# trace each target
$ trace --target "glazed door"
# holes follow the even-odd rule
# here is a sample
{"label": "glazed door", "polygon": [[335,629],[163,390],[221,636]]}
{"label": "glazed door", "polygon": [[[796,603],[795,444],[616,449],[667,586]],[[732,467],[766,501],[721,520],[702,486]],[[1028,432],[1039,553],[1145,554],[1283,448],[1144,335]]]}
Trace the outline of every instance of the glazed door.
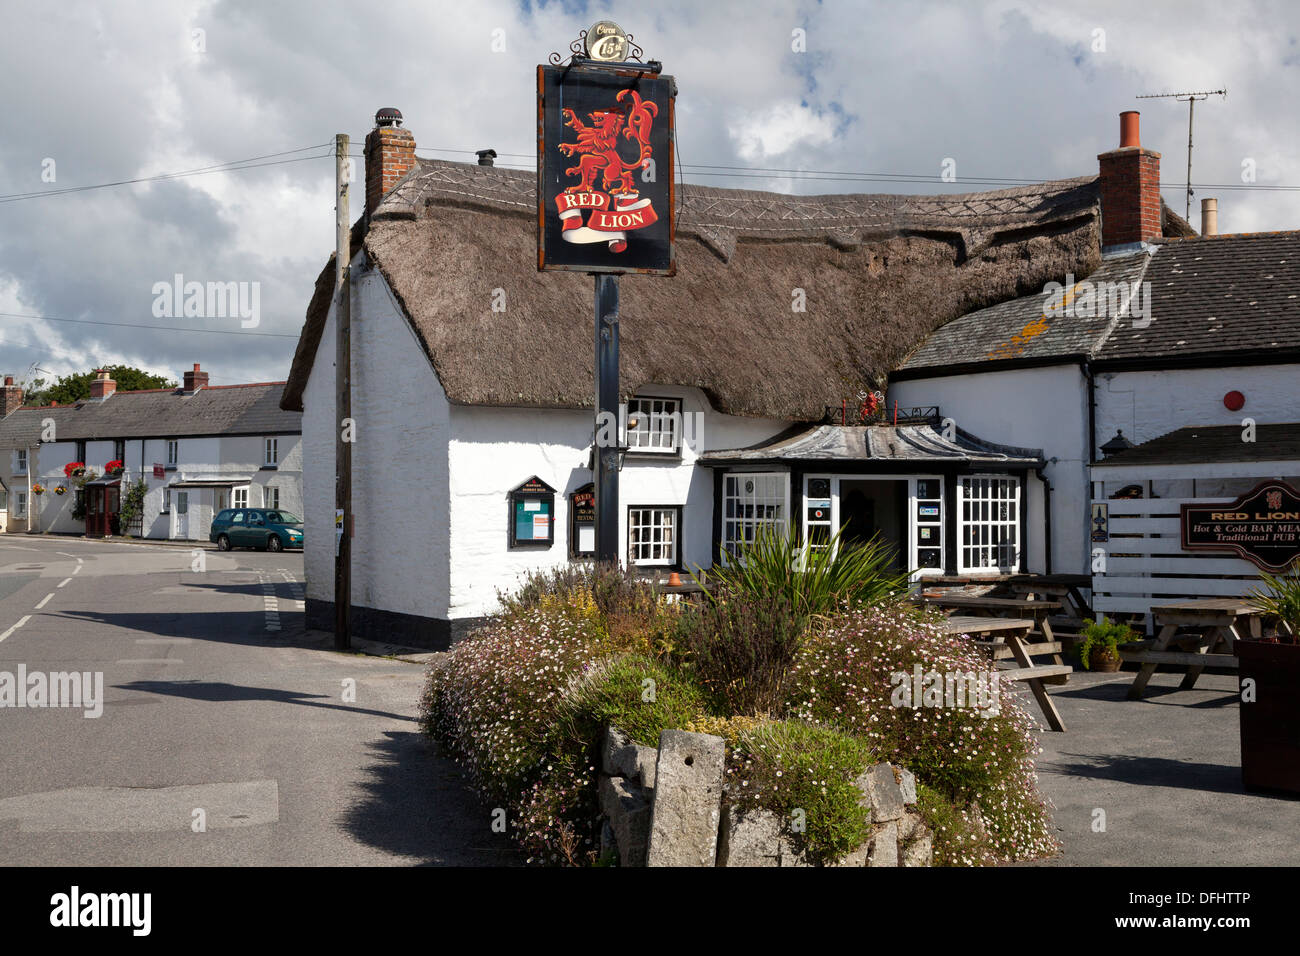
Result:
{"label": "glazed door", "polygon": [[190,538],[189,497],[189,491],[177,490],[176,495],[175,509],[176,515],[176,531],[175,538],[186,540]]}

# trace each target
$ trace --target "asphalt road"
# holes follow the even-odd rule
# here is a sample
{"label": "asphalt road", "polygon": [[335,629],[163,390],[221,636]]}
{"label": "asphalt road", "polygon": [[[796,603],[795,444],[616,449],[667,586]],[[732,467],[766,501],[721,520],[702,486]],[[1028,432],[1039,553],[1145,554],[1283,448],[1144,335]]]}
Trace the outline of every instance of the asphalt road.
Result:
{"label": "asphalt road", "polygon": [[475,803],[454,766],[436,755],[419,733],[414,720],[425,667],[395,660],[332,652],[302,628],[302,555],[203,550],[201,568],[190,549],[67,538],[0,536],[0,676],[38,673],[73,672],[103,673],[102,715],[90,718],[85,707],[0,707],[0,865],[501,865],[517,861],[502,835],[492,834],[490,810]]}

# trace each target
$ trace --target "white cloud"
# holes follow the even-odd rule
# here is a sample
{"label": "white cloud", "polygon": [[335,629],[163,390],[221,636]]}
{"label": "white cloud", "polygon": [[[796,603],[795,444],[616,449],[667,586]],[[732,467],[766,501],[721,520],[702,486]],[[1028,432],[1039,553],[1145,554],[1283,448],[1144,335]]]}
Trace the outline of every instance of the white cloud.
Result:
{"label": "white cloud", "polygon": [[834,138],[834,124],[831,119],[794,100],[787,100],[758,111],[747,111],[728,124],[728,132],[738,156],[747,162],[754,163],[785,154],[798,147],[812,147],[824,145]]}

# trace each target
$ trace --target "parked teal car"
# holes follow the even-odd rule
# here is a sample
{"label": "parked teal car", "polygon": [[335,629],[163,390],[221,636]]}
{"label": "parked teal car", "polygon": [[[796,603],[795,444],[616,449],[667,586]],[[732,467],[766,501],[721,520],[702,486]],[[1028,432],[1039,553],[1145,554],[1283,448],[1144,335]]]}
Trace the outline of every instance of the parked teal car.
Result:
{"label": "parked teal car", "polygon": [[219,550],[228,551],[233,548],[242,547],[279,552],[287,548],[303,548],[303,523],[301,518],[289,512],[276,509],[244,508],[222,510],[213,520],[208,539],[217,544]]}

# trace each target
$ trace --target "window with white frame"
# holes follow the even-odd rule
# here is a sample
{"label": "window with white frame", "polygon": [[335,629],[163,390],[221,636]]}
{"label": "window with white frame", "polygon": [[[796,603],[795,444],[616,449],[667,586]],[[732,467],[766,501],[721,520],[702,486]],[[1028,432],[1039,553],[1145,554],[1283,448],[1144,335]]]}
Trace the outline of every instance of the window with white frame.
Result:
{"label": "window with white frame", "polygon": [[16,495],[16,505],[14,513],[15,517],[26,517],[27,513],[27,494],[19,491]]}
{"label": "window with white frame", "polygon": [[678,507],[629,507],[628,512],[628,530],[629,560],[631,564],[646,566],[672,566],[677,564],[680,511]]}
{"label": "window with white frame", "polygon": [[169,513],[171,510],[171,490],[170,486],[164,486],[162,490],[162,502],[161,513]]}
{"label": "window with white frame", "polygon": [[265,507],[276,510],[280,509],[280,491],[278,487],[267,487],[264,491]]}
{"label": "window with white frame", "polygon": [[1008,573],[1018,571],[1020,562],[1020,483],[1016,477],[973,476],[961,478],[958,488],[959,536],[959,571],[991,571]]}
{"label": "window with white frame", "polygon": [[635,398],[628,401],[627,412],[626,443],[630,453],[675,454],[679,452],[681,435],[681,403],[678,399],[656,398]]}
{"label": "window with white frame", "polygon": [[167,443],[167,465],[174,468],[178,465],[179,457],[179,444],[178,440],[169,440]]}
{"label": "window with white frame", "polygon": [[264,440],[264,465],[269,466],[274,466],[278,465],[278,438],[269,437]]}
{"label": "window with white frame", "polygon": [[735,557],[745,545],[755,540],[760,530],[784,530],[787,513],[789,478],[788,473],[729,473],[724,476],[723,489],[722,553],[728,557]]}
{"label": "window with white frame", "polygon": [[16,460],[15,473],[20,474],[26,473],[27,469],[27,449],[18,449],[16,453]]}
{"label": "window with white frame", "polygon": [[249,490],[247,486],[233,489],[233,496],[232,507],[237,508],[247,508],[249,504]]}

